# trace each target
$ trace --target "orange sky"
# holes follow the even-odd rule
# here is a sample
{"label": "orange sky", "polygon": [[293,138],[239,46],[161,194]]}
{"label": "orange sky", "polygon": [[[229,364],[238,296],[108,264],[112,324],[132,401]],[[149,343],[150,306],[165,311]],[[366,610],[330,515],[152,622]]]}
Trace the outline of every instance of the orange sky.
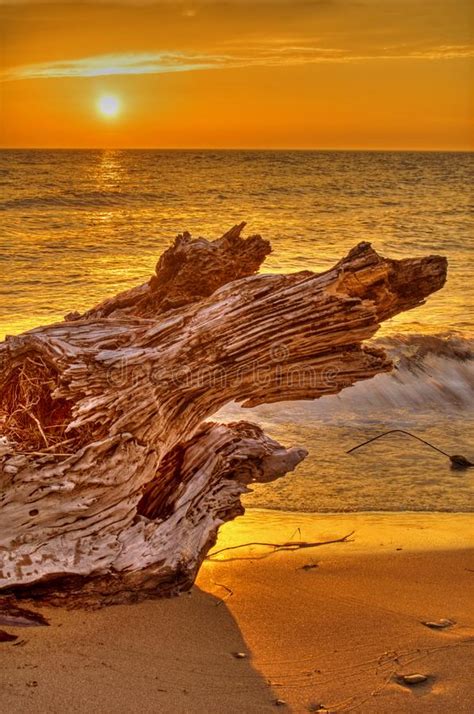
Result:
{"label": "orange sky", "polygon": [[[34,1],[4,0],[0,12],[2,53],[1,98],[2,105],[1,146],[11,147],[192,147],[474,149],[473,13],[467,0],[226,0],[156,0],[45,3]],[[96,108],[102,95],[113,95],[122,107],[116,117],[104,117]]]}

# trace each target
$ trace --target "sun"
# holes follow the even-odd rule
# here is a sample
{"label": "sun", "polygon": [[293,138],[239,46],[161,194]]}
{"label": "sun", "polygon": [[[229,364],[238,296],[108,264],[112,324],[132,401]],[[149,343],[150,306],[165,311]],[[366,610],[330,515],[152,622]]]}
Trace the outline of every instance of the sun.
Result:
{"label": "sun", "polygon": [[121,104],[119,98],[113,95],[101,95],[98,100],[97,105],[98,110],[101,115],[108,118],[113,118],[117,116],[120,112],[121,108]]}

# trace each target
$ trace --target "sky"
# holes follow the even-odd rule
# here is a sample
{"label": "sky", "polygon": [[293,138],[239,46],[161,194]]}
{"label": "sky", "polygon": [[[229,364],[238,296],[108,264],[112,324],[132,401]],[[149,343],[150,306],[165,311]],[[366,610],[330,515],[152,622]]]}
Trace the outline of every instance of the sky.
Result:
{"label": "sky", "polygon": [[474,4],[465,0],[139,0],[47,3],[34,0],[0,0],[0,41],[1,47],[0,94],[1,108],[0,145],[4,147],[121,148],[265,148],[474,150]]}

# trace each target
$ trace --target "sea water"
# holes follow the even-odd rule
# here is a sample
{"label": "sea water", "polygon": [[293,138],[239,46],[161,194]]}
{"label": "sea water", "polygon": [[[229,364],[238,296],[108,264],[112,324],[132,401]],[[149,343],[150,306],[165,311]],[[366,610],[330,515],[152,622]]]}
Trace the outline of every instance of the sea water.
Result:
{"label": "sea water", "polygon": [[312,401],[265,405],[248,411],[229,404],[216,416],[220,420],[244,418],[261,424],[271,436],[288,445],[305,445],[310,454],[296,472],[272,484],[259,486],[245,498],[246,506],[305,511],[406,510],[474,511],[474,469],[452,472],[447,458],[404,435],[390,435],[348,456],[347,449],[390,428],[409,430],[451,454],[460,453],[474,461],[474,281],[472,277],[474,153],[265,151],[115,151],[18,150],[0,152],[0,337],[59,320],[70,310],[82,310],[119,291],[149,279],[159,254],[183,231],[215,239],[235,223],[247,221],[247,234],[259,233],[270,240],[274,249],[261,270],[272,273],[327,269],[361,240],[370,241],[381,254],[397,258],[435,253],[448,256],[449,274],[447,285],[420,307],[385,322],[376,338],[395,360],[396,370],[346,389],[339,395]]}

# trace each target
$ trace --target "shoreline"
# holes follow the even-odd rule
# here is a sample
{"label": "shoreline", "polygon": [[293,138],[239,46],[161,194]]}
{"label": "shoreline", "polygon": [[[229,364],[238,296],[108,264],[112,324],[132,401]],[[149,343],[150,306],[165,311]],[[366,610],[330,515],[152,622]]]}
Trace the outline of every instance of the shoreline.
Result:
{"label": "shoreline", "polygon": [[[291,528],[308,528],[307,537],[302,540],[342,537],[346,529],[357,531],[354,538],[355,549],[376,547],[380,545],[379,533],[372,530],[375,526],[388,525],[391,537],[398,537],[406,541],[411,549],[422,549],[427,539],[422,537],[421,530],[436,536],[436,540],[428,543],[429,549],[466,547],[465,538],[474,549],[474,535],[469,534],[469,524],[474,525],[474,512],[466,511],[371,511],[325,512],[282,511],[272,509],[247,507],[244,515],[228,523],[222,525],[219,531],[218,547],[224,547],[228,540],[234,541],[241,536],[245,538],[251,533],[265,532],[268,527],[281,539],[290,540],[293,535]],[[407,530],[407,520],[409,525],[416,530]]]}
{"label": "shoreline", "polygon": [[[223,526],[213,551],[253,540],[277,543],[294,540],[324,540],[342,536],[355,529],[353,541],[254,558],[268,552],[253,546],[220,554],[221,560],[205,561],[192,592],[170,600],[147,601],[137,605],[115,606],[91,612],[41,608],[51,627],[5,628],[20,637],[15,643],[1,643],[0,708],[10,714],[77,712],[165,712],[275,712],[277,698],[283,700],[282,711],[302,712],[315,711],[317,703],[332,712],[353,711],[374,713],[471,712],[474,702],[469,683],[474,660],[474,615],[471,604],[474,581],[473,514],[423,513],[305,514],[248,509],[245,515]],[[426,674],[426,682],[412,686],[398,683],[396,675],[412,673]],[[444,629],[431,629],[422,622],[449,619],[456,623]],[[247,655],[240,659],[233,656],[236,651]]]}

